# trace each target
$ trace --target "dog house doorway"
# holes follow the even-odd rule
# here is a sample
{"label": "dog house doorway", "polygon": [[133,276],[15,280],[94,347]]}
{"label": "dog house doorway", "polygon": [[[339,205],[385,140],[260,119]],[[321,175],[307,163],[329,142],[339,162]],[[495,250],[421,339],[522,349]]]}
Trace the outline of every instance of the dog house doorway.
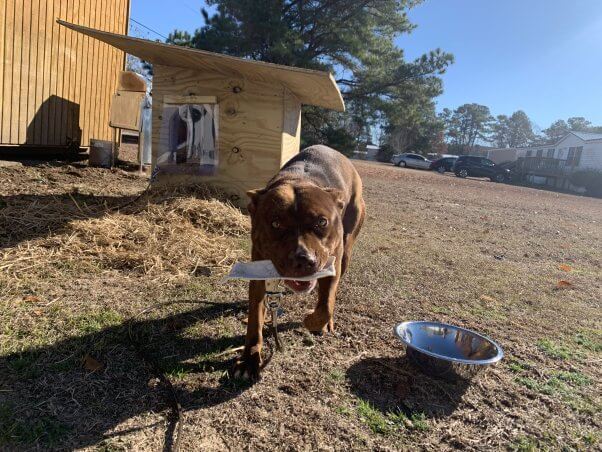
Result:
{"label": "dog house doorway", "polygon": [[188,174],[200,176],[213,176],[217,174],[219,161],[218,148],[219,115],[218,106],[215,97],[206,96],[200,97],[188,96],[180,98],[171,98],[166,96],[160,117],[161,122],[160,131],[160,147],[157,159],[157,165],[162,172],[174,174]]}

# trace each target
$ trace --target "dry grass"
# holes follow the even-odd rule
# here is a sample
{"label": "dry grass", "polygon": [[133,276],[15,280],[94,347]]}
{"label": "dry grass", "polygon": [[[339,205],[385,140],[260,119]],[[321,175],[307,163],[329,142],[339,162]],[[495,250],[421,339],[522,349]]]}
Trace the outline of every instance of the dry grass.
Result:
{"label": "dry grass", "polygon": [[112,199],[109,205],[105,196],[90,201],[89,197],[78,200],[80,193],[67,193],[61,196],[53,196],[25,203],[20,202],[8,203],[0,213],[0,227],[6,231],[2,241],[0,286],[5,294],[17,293],[23,286],[22,279],[76,276],[84,272],[101,272],[105,270],[116,270],[152,276],[167,275],[176,278],[183,274],[195,275],[206,274],[217,268],[225,268],[244,255],[239,238],[249,232],[249,220],[238,209],[221,199],[220,193],[198,186],[177,190],[170,188],[150,190],[139,199],[130,197]]}
{"label": "dry grass", "polygon": [[[205,192],[155,193],[118,212],[110,209],[131,200],[144,189],[146,181],[126,172],[48,165],[0,170],[1,303],[0,320],[0,448],[25,449],[158,450],[170,435],[163,393],[128,345],[123,323],[145,308],[157,308],[136,320],[134,331],[176,385],[186,416],[182,447],[186,450],[298,450],[503,449],[516,450],[597,448],[601,442],[602,264],[602,203],[597,200],[365,163],[357,163],[365,184],[368,218],[338,298],[335,334],[317,338],[305,333],[299,322],[313,301],[308,295],[283,299],[282,335],[287,351],[275,355],[258,385],[248,387],[225,377],[232,356],[220,353],[243,342],[246,288],[244,284],[220,285],[221,267],[248,255],[248,220],[227,204],[207,198]],[[434,319],[477,329],[497,339],[505,349],[506,359],[472,383],[447,383],[424,377],[405,361],[401,348],[391,333],[393,322],[411,319]],[[103,366],[90,373],[80,361],[88,354]]]}

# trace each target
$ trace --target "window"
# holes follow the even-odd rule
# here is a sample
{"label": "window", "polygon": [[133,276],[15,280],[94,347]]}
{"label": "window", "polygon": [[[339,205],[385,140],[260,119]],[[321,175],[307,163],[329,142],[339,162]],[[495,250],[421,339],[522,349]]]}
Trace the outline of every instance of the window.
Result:
{"label": "window", "polygon": [[568,151],[566,162],[566,166],[579,166],[580,161],[583,147],[571,147]]}
{"label": "window", "polygon": [[[218,167],[218,107],[213,98],[206,97],[197,99],[193,96],[185,100],[194,103],[180,102],[181,98],[177,97],[172,100],[166,95],[161,116],[160,139],[160,148],[157,159],[157,164],[161,170],[170,173],[181,173],[205,176],[216,175]],[[196,103],[195,99],[203,102]]]}
{"label": "window", "polygon": [[546,157],[549,158],[554,158],[555,149],[548,149],[547,152]]}
{"label": "window", "polygon": [[527,150],[526,155],[526,157],[532,157],[532,155],[533,151],[531,150]]}
{"label": "window", "polygon": [[482,165],[485,166],[495,166],[494,162],[488,159],[484,158],[482,158],[481,161]]}
{"label": "window", "polygon": [[543,149],[538,149],[536,152],[536,157],[541,158],[543,154]]}

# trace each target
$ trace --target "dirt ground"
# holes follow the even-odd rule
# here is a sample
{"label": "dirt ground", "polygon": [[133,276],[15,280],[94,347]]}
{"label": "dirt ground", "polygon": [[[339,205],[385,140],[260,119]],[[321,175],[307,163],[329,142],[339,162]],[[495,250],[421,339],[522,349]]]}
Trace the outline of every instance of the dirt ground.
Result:
{"label": "dirt ground", "polygon": [[[173,383],[184,412],[181,437],[181,450],[377,450],[438,449],[583,450],[600,448],[602,390],[602,200],[593,199],[356,161],[364,182],[368,216],[337,300],[335,333],[318,338],[306,332],[300,322],[313,303],[313,296],[288,296],[282,300],[281,334],[287,350],[274,354],[259,383],[251,385],[227,377],[235,355],[227,350],[243,344],[246,289],[244,283],[220,284],[220,279],[232,262],[249,257],[248,220],[228,205],[207,198],[207,191],[158,192],[135,199],[148,183],[133,171],[93,169],[79,163],[37,162],[0,171],[0,449],[159,450],[177,436],[165,389],[136,353],[130,333]],[[505,359],[471,381],[448,382],[425,377],[406,361],[403,348],[391,332],[395,323],[412,319],[438,320],[471,328],[495,338],[505,350]]]}

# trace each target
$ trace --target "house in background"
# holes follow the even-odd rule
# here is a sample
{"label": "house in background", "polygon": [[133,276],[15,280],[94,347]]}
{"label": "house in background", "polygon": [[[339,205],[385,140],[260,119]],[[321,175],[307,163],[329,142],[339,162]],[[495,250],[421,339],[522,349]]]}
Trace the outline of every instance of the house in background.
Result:
{"label": "house in background", "polygon": [[523,148],[496,148],[492,149],[489,149],[481,155],[491,160],[497,164],[508,162],[512,162],[516,161],[520,157],[524,157],[525,151]]}
{"label": "house in background", "polygon": [[357,148],[353,153],[353,158],[360,159],[360,160],[377,161],[377,155],[380,149],[380,147],[376,145],[370,144],[360,144]]}
{"label": "house in background", "polygon": [[369,145],[366,145],[366,160],[375,161],[377,160],[377,155],[380,148],[379,146],[371,144],[367,144]]}
{"label": "house in background", "polygon": [[579,132],[569,132],[555,144],[549,144],[526,148],[508,148],[492,149],[487,152],[487,157],[496,163],[511,162],[516,161],[515,170],[524,181],[538,185],[543,185],[553,188],[568,190],[577,190],[570,182],[571,175],[577,171],[588,169],[602,171],[602,134]]}

